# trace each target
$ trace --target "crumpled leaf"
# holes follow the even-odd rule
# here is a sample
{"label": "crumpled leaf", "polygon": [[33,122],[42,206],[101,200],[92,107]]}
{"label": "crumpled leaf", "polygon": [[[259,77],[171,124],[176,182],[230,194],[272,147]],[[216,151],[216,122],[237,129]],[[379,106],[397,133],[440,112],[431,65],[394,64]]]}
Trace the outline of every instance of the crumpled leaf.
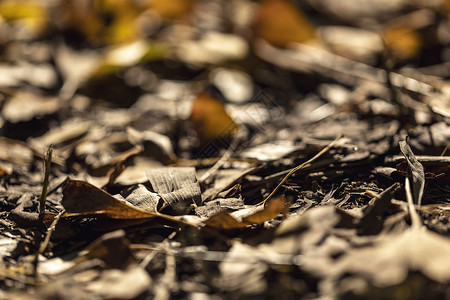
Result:
{"label": "crumpled leaf", "polygon": [[275,218],[281,213],[286,214],[286,208],[288,209],[287,205],[287,201],[284,196],[272,199],[262,210],[259,210],[249,215],[242,218],[242,222],[249,224],[261,224],[267,221]]}
{"label": "crumpled leaf", "polygon": [[124,230],[117,230],[102,235],[87,246],[87,248],[80,252],[79,255],[71,260],[62,260],[58,257],[43,261],[38,266],[38,273],[40,274],[53,276],[56,275],[61,274],[86,261],[97,259],[102,261],[105,267],[123,269],[133,262],[134,258],[130,249],[128,239],[126,239]]}
{"label": "crumpled leaf", "polygon": [[189,207],[193,203],[200,205],[201,203],[201,191],[196,175],[195,168],[189,167],[181,167],[177,168],[171,168],[149,169],[146,173],[149,180],[153,188],[165,202],[173,208],[179,210],[184,210]]}
{"label": "crumpled leaf", "polygon": [[151,212],[156,212],[157,210],[158,204],[161,198],[157,194],[150,191],[142,184],[138,184],[135,188],[133,188],[129,191],[126,192],[130,193],[126,196],[125,200],[132,205],[146,211]]}
{"label": "crumpled leaf", "polygon": [[[75,275],[81,280],[77,287],[80,290],[88,290],[91,294],[99,295],[103,298],[112,299],[133,299],[141,294],[151,286],[151,279],[146,271],[135,264],[135,260],[130,249],[129,241],[126,239],[124,230],[118,230],[103,235],[94,241],[84,250],[80,252],[78,256],[71,260],[63,260],[58,257],[41,262],[38,266],[38,273],[49,276],[64,276],[78,267],[83,270],[85,264],[96,264],[97,268],[79,272]],[[66,287],[57,294],[64,298],[70,298],[74,296],[71,290],[67,290]],[[92,276],[92,272],[98,275],[87,281],[83,280],[85,276]],[[39,299],[45,293],[42,289],[38,289],[37,293]]]}

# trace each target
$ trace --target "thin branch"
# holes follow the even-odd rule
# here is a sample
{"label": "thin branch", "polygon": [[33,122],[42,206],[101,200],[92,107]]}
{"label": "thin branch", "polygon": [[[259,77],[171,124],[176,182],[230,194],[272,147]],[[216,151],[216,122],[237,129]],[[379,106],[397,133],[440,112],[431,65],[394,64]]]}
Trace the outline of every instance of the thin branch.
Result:
{"label": "thin branch", "polygon": [[46,249],[47,248],[50,241],[51,236],[57,224],[61,217],[65,212],[65,210],[60,211],[56,217],[55,217],[47,231],[44,241],[41,244],[38,250],[35,254],[34,260],[33,265],[34,263],[34,274],[36,278],[39,259],[39,255],[43,253]]}
{"label": "thin branch", "polygon": [[39,221],[42,223],[44,219],[45,213],[45,205],[49,183],[49,177],[53,150],[52,145],[50,145],[44,157],[43,165],[44,177],[43,185],[41,195],[39,199]]}

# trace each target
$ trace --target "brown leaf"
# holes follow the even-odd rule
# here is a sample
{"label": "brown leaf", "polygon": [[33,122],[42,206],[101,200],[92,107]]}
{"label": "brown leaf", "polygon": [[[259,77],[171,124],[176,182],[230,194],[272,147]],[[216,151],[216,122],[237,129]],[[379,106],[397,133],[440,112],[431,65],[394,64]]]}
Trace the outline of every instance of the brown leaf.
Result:
{"label": "brown leaf", "polygon": [[215,228],[228,230],[229,229],[235,229],[244,228],[248,225],[240,222],[231,216],[228,212],[224,211],[221,212],[211,217],[207,220],[205,222],[206,225]]}
{"label": "brown leaf", "polygon": [[267,41],[273,45],[276,46],[284,47],[293,42],[304,43],[315,39],[315,32],[313,27],[299,9],[290,2],[285,0],[266,0],[261,3],[256,16],[255,25],[255,35]]}
{"label": "brown leaf", "polygon": [[220,100],[215,98],[210,94],[206,92],[203,92],[198,95],[194,101],[191,113],[191,120],[193,123],[198,136],[202,144],[204,144],[214,139],[233,135],[237,129],[237,125],[228,114],[225,109],[224,104]]}
{"label": "brown leaf", "polygon": [[420,271],[430,278],[439,282],[449,282],[450,278],[450,261],[449,257],[450,249],[450,239],[439,235],[423,228],[412,228],[399,235],[391,235],[385,236],[375,247],[368,247],[351,251],[340,260],[337,264],[337,271],[341,274],[355,273],[362,274],[378,286],[390,286],[403,281],[406,277],[409,270],[414,271]]}
{"label": "brown leaf", "polygon": [[282,212],[285,207],[287,202],[285,197],[283,196],[276,198],[272,199],[264,208],[263,210],[255,212],[254,214],[248,216],[243,218],[242,221],[246,223],[253,224],[261,224],[267,221],[271,220],[275,218]]}
{"label": "brown leaf", "polygon": [[97,214],[102,214],[111,218],[124,219],[133,219],[152,218],[157,215],[133,207],[115,198],[108,193],[84,181],[73,180],[69,179],[63,190],[63,198],[61,202],[67,212],[72,213]]}
{"label": "brown leaf", "polygon": [[261,224],[275,218],[286,208],[288,209],[286,198],[284,196],[272,199],[265,207],[261,206],[254,206],[249,208],[236,211],[231,214],[225,211],[223,211],[211,217],[205,221],[205,225],[216,228],[228,230],[231,229],[238,229],[246,227],[250,225]]}

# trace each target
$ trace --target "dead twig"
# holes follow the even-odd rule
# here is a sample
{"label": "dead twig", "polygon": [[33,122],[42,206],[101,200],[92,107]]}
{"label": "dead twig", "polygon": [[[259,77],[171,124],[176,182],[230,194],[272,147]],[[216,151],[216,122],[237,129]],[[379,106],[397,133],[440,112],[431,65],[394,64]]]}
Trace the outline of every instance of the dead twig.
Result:
{"label": "dead twig", "polygon": [[52,234],[55,229],[56,225],[60,219],[61,217],[65,212],[65,210],[60,211],[56,217],[55,217],[47,231],[46,235],[38,250],[35,254],[34,259],[34,274],[36,278],[37,273],[37,269],[38,265],[39,257],[40,254],[44,253],[44,252],[48,246]]}
{"label": "dead twig", "polygon": [[44,219],[45,213],[45,203],[47,195],[47,192],[49,184],[49,177],[53,150],[52,145],[50,145],[44,157],[43,167],[44,175],[43,186],[40,198],[39,199],[39,221],[42,223]]}

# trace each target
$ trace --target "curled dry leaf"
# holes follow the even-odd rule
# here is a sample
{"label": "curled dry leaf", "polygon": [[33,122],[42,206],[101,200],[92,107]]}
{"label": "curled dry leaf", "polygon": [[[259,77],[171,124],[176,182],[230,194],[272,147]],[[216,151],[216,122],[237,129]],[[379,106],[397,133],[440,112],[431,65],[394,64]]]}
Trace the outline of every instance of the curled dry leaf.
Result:
{"label": "curled dry leaf", "polygon": [[421,205],[422,198],[424,190],[425,184],[425,177],[424,168],[422,164],[418,160],[415,156],[410,147],[406,141],[400,141],[399,146],[400,144],[400,149],[405,157],[408,163],[408,173],[411,174],[413,187],[412,186],[413,192],[413,199],[416,204]]}
{"label": "curled dry leaf", "polygon": [[133,219],[152,218],[156,216],[156,214],[147,212],[129,205],[124,202],[117,199],[108,193],[84,181],[73,180],[69,179],[63,190],[63,198],[61,202],[67,212],[71,213],[92,214],[102,214],[111,218],[122,219]]}
{"label": "curled dry leaf", "polygon": [[284,196],[283,196],[270,200],[266,206],[254,206],[250,208],[239,210],[230,214],[230,213],[223,211],[209,218],[205,222],[205,224],[210,227],[226,230],[244,228],[250,226],[248,225],[261,224],[275,218],[281,213],[284,215],[289,208],[288,202]]}

